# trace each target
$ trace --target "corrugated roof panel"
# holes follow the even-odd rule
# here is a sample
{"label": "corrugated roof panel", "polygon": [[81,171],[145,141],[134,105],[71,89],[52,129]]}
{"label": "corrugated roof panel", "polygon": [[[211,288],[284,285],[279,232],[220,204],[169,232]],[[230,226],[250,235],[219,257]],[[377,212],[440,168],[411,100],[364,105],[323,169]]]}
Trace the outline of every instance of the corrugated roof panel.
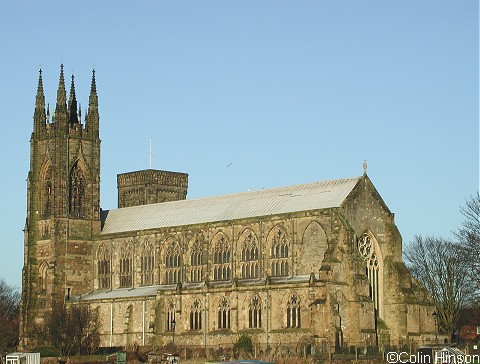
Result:
{"label": "corrugated roof panel", "polygon": [[339,207],[358,182],[361,177],[319,182],[307,184],[268,189],[221,196],[144,205],[112,210],[107,212],[102,232],[104,234],[153,229],[158,228],[189,225],[279,214],[328,208]]}

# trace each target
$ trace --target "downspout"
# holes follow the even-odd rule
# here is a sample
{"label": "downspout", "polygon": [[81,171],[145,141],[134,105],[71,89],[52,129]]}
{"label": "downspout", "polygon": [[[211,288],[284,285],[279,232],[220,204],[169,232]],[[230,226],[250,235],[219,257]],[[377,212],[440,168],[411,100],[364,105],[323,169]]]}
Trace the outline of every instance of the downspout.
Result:
{"label": "downspout", "polygon": [[143,301],[142,314],[142,346],[145,346],[145,318],[146,302],[144,297]]}
{"label": "downspout", "polygon": [[112,347],[113,345],[113,300],[111,301],[110,314],[110,339],[109,346]]}

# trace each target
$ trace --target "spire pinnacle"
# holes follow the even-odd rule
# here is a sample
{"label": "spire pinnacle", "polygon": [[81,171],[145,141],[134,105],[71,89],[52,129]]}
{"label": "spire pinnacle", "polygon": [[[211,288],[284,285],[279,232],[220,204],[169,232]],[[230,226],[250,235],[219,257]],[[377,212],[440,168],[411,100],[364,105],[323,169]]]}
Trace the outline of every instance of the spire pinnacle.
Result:
{"label": "spire pinnacle", "polygon": [[71,84],[69,100],[68,104],[69,112],[69,120],[70,124],[78,123],[77,106],[76,94],[75,93],[74,75],[72,75],[71,78]]}
{"label": "spire pinnacle", "polygon": [[45,105],[45,99],[43,86],[42,71],[41,67],[39,70],[39,74],[35,104],[34,119],[34,132],[40,132],[44,128],[46,124]]}
{"label": "spire pinnacle", "polygon": [[95,70],[94,68],[92,71],[91,89],[90,91],[89,104],[89,108],[98,106],[98,99],[96,87]]}
{"label": "spire pinnacle", "polygon": [[92,135],[98,135],[99,129],[99,124],[98,103],[98,99],[96,87],[95,70],[94,68],[92,71],[92,77],[90,94],[89,99],[88,110],[86,114],[86,129],[88,129]]}
{"label": "spire pinnacle", "polygon": [[56,123],[67,123],[67,115],[66,94],[65,85],[64,70],[64,66],[62,62],[60,69],[59,86],[58,85],[56,105],[54,115]]}
{"label": "spire pinnacle", "polygon": [[40,67],[39,72],[39,76],[37,88],[36,103],[36,107],[37,109],[41,109],[45,107],[45,101],[43,85],[42,70]]}

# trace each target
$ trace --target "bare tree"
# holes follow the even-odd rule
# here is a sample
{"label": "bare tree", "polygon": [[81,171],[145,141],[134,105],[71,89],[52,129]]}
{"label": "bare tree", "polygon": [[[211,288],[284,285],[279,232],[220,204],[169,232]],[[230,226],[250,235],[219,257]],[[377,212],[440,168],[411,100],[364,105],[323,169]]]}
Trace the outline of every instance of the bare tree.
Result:
{"label": "bare tree", "polygon": [[0,279],[0,350],[3,355],[8,351],[14,350],[18,344],[19,330],[19,316],[20,292],[16,289],[10,286],[2,279]]}
{"label": "bare tree", "polygon": [[51,345],[59,350],[61,355],[74,355],[91,354],[98,348],[99,342],[99,330],[97,313],[91,309],[89,305],[77,304],[72,304],[68,306],[64,304],[60,304],[53,308],[53,310],[45,316],[45,321],[43,326],[38,332],[38,341],[43,345],[47,344]]}
{"label": "bare tree", "polygon": [[441,238],[416,236],[414,241],[407,246],[404,252],[406,263],[413,275],[430,293],[437,309],[439,329],[443,332],[451,334],[456,330],[461,309],[470,305],[472,300],[474,290],[469,280],[469,267],[465,262],[462,248],[459,244]]}
{"label": "bare tree", "polygon": [[[473,284],[480,288],[480,194],[477,192],[476,196],[472,196],[460,210],[465,219],[462,223],[461,227],[455,234],[462,243],[465,253],[464,258],[470,268],[469,272],[468,272]],[[480,294],[477,289],[477,301]]]}

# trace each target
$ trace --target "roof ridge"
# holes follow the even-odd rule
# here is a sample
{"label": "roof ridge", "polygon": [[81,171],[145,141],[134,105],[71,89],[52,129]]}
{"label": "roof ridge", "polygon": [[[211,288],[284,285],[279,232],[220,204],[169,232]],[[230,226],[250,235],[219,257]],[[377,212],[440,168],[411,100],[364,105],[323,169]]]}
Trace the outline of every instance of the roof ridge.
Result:
{"label": "roof ridge", "polygon": [[229,193],[220,195],[214,195],[194,198],[182,200],[170,201],[161,202],[141,205],[131,206],[106,210],[103,211],[112,211],[130,209],[149,208],[153,208],[153,206],[171,204],[179,204],[196,201],[200,201],[209,199],[220,198],[224,198],[249,194],[253,194],[257,193],[274,191],[275,190],[299,188],[303,187],[329,183],[334,182],[340,182],[344,183],[349,181],[358,180],[362,178],[362,176],[356,176],[358,177],[344,178],[334,179],[291,185],[274,187],[264,188],[257,190],[246,191]]}

